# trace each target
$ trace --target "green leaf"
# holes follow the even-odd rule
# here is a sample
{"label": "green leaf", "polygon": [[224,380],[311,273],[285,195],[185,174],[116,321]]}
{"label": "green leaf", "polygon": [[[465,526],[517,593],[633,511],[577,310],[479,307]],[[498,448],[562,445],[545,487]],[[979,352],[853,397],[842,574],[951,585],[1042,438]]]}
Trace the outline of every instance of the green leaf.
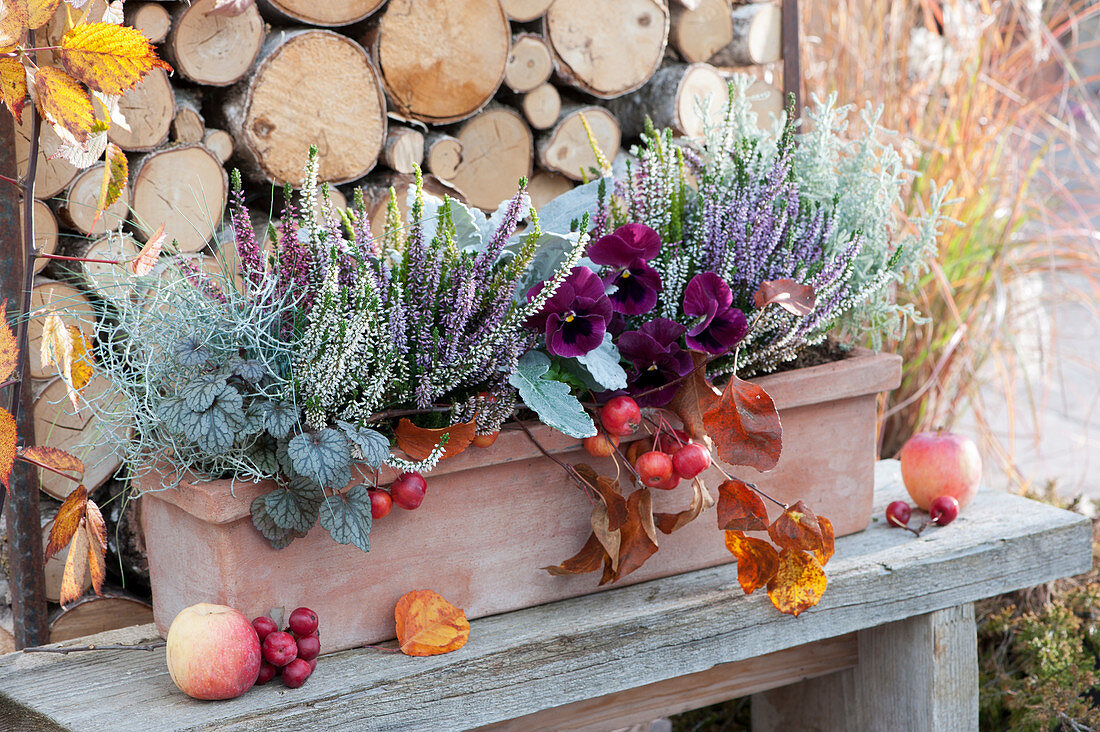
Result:
{"label": "green leaf", "polygon": [[277,527],[298,532],[305,535],[317,521],[320,507],[324,497],[323,490],[315,483],[307,478],[298,477],[285,486],[281,486],[263,496],[266,512]]}
{"label": "green leaf", "polygon": [[595,349],[584,355],[577,357],[579,363],[595,382],[607,390],[625,389],[627,385],[627,374],[620,364],[620,355],[617,347],[613,344],[611,334],[606,332],[603,343]]}
{"label": "green leaf", "polygon": [[337,424],[353,444],[358,447],[362,455],[362,460],[372,468],[377,469],[383,464],[390,455],[390,442],[384,435],[372,429],[359,427],[344,421],[337,420]]}
{"label": "green leaf", "polygon": [[351,480],[350,468],[352,463],[349,442],[343,434],[333,429],[327,428],[318,432],[302,433],[291,439],[288,445],[288,455],[292,459],[295,470],[301,475],[310,478],[322,486],[341,488]]}
{"label": "green leaf", "polygon": [[251,503],[251,512],[254,525],[270,543],[273,548],[278,549],[286,548],[295,538],[300,538],[305,535],[294,531],[280,528],[274,522],[273,518],[268,514],[265,502],[266,496],[259,496]]}
{"label": "green leaf", "polygon": [[218,374],[203,374],[187,382],[180,388],[179,393],[188,408],[195,412],[201,412],[209,408],[225,388],[227,383],[225,377]]}
{"label": "green leaf", "polygon": [[205,363],[210,357],[210,353],[197,337],[192,336],[184,338],[177,342],[174,348],[175,359],[183,366],[199,366]]}
{"label": "green leaf", "polygon": [[183,397],[170,397],[163,402],[157,413],[170,431],[183,435],[209,454],[223,454],[235,443],[238,431],[244,428],[247,422],[243,409],[242,396],[231,386],[223,385],[221,392],[214,397],[208,408],[201,410],[191,409]]}
{"label": "green leaf", "polygon": [[320,524],[328,531],[336,542],[342,544],[353,544],[365,552],[370,550],[369,538],[372,522],[369,494],[366,486],[360,484],[353,487],[345,493],[327,496],[320,511]]}
{"label": "green leaf", "polygon": [[542,422],[572,437],[581,438],[595,435],[597,431],[590,416],[586,413],[579,401],[571,394],[568,386],[561,382],[543,379],[550,366],[550,358],[538,351],[530,351],[520,359],[515,372],[509,376],[509,381],[519,392],[521,398],[526,405],[537,413]]}
{"label": "green leaf", "polygon": [[265,407],[264,426],[272,436],[280,439],[285,438],[298,423],[300,416],[300,410],[295,406],[282,402],[271,401]]}
{"label": "green leaf", "polygon": [[253,359],[246,360],[238,358],[234,358],[229,362],[229,367],[232,374],[239,376],[248,382],[254,384],[260,381],[266,373],[263,365],[259,360]]}

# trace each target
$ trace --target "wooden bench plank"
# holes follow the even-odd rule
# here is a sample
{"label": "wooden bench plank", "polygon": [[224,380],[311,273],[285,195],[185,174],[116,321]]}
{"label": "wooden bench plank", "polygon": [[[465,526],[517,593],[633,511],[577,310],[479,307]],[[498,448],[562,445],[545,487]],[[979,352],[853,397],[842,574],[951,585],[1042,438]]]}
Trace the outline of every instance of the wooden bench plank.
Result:
{"label": "wooden bench plank", "polygon": [[[164,730],[285,728],[442,730],[476,727],[707,670],[719,664],[745,660],[1087,571],[1091,564],[1091,524],[1086,518],[1012,495],[983,491],[953,525],[926,532],[919,540],[878,520],[865,532],[837,540],[836,554],[828,568],[830,586],[821,604],[796,619],[777,613],[763,593],[742,597],[733,565],[718,567],[474,621],[468,646],[452,654],[419,659],[359,649],[323,657],[311,681],[296,691],[272,684],[225,703],[201,703],[186,698],[171,686],[162,653],[106,652],[68,656],[10,654],[0,659],[0,716],[19,710],[34,710],[71,730],[147,730],[150,717]],[[876,515],[891,501],[904,496],[894,462],[880,465]]]}

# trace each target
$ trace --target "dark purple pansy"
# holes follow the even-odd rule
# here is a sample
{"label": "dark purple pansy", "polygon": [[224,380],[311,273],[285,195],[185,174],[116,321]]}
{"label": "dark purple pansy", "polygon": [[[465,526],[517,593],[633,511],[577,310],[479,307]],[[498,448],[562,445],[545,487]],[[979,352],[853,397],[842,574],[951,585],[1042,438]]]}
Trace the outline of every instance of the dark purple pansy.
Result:
{"label": "dark purple pansy", "polygon": [[694,276],[685,290],[683,308],[685,315],[699,320],[687,332],[685,339],[687,347],[713,354],[721,354],[733,348],[748,332],[747,318],[741,310],[732,306],[732,293],[726,282],[713,272],[705,272]]}
{"label": "dark purple pansy", "polygon": [[[544,332],[548,351],[552,354],[563,357],[576,357],[586,354],[603,343],[607,322],[612,317],[612,308],[599,277],[586,267],[575,267],[539,313],[529,318],[525,325]],[[539,283],[528,292],[529,302],[542,288],[545,283]]]}
{"label": "dark purple pansy", "polygon": [[609,295],[614,311],[628,315],[637,315],[649,312],[657,302],[657,294],[663,289],[659,273],[646,263],[660,252],[661,240],[656,231],[642,224],[627,224],[619,227],[616,231],[597,240],[588,248],[588,256],[595,263],[609,267],[609,271],[602,277],[605,284],[617,288]]}
{"label": "dark purple pansy", "polygon": [[685,327],[666,318],[657,318],[641,326],[638,330],[625,332],[618,339],[620,354],[633,365],[629,378],[628,393],[634,396],[640,406],[664,406],[672,399],[678,388],[678,383],[669,383],[691,372],[693,365],[690,354],[680,346],[679,339],[685,332]]}

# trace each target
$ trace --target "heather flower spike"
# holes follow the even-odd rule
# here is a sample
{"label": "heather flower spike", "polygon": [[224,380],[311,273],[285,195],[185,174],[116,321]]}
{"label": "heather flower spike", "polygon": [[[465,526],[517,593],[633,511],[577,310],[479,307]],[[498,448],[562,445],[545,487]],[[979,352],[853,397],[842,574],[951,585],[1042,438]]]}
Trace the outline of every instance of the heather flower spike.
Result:
{"label": "heather flower spike", "polygon": [[688,347],[715,355],[723,353],[731,349],[744,338],[748,330],[748,320],[741,310],[732,306],[732,293],[726,282],[713,272],[705,272],[693,277],[685,291],[683,309],[686,316],[697,320],[686,333],[685,341]]}
{"label": "heather flower spike", "polygon": [[661,276],[646,263],[655,257],[661,249],[661,240],[656,231],[642,224],[626,224],[610,234],[599,239],[589,247],[588,256],[594,262],[611,268],[603,277],[604,284],[615,289],[609,296],[614,311],[628,315],[640,315],[650,312],[657,303],[658,295],[662,288]]}
{"label": "heather flower spike", "polygon": [[[548,351],[554,355],[567,358],[585,355],[602,344],[608,321],[612,316],[612,307],[599,277],[586,267],[574,267],[570,274],[544,306],[541,311],[527,321],[526,325],[544,332]],[[529,291],[527,299],[531,299],[544,287],[542,282]]]}

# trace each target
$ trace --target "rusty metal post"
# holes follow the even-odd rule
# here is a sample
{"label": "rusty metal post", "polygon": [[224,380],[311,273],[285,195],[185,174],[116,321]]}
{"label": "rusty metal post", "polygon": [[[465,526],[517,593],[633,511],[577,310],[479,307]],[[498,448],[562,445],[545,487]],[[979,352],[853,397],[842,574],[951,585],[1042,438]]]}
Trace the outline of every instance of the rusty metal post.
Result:
{"label": "rusty metal post", "polygon": [[[39,504],[39,483],[37,469],[19,460],[13,469],[10,497],[0,496],[0,508],[5,509],[9,560],[9,574],[16,648],[39,645],[48,641],[48,622],[43,569],[44,565]],[[33,195],[21,202],[20,190],[0,180],[0,299],[8,298],[11,309],[5,316],[22,314],[29,304],[30,284],[33,280],[33,261],[24,251],[18,206],[24,204],[24,218],[28,228],[32,227]],[[2,400],[17,417],[17,429],[23,445],[34,445],[32,398],[29,379],[28,359],[24,357],[20,381],[10,387],[10,400]],[[6,109],[0,109],[0,173],[14,179],[18,177],[16,162],[14,121]],[[27,322],[21,317],[15,327],[18,344],[25,355],[27,346]],[[37,161],[36,148],[32,147],[27,174],[33,177]],[[40,123],[31,104],[23,112],[34,116],[32,131],[36,138]]]}
{"label": "rusty metal post", "polygon": [[788,104],[793,94],[795,114],[800,116],[802,107],[802,81],[800,51],[799,12],[799,5],[798,0],[782,0],[781,33],[781,43],[783,66],[784,104]]}

